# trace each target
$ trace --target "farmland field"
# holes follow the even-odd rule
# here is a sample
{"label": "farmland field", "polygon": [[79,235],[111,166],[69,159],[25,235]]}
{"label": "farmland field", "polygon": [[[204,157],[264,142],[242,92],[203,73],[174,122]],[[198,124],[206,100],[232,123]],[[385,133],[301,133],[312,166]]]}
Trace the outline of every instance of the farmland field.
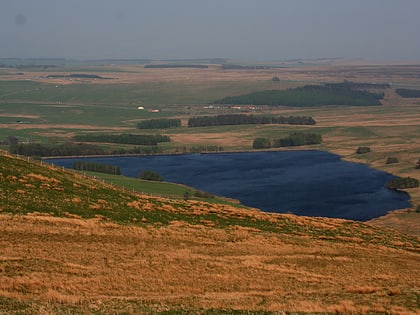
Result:
{"label": "farmland field", "polygon": [[[236,150],[250,150],[255,137],[282,138],[295,131],[302,132],[309,131],[321,134],[325,141],[314,148],[340,154],[344,159],[360,162],[397,175],[419,178],[419,173],[414,167],[420,156],[420,145],[418,137],[420,133],[420,99],[404,99],[395,93],[395,88],[420,88],[420,65],[395,65],[341,64],[337,62],[330,65],[316,65],[277,67],[262,69],[224,69],[216,64],[210,64],[208,68],[145,68],[142,64],[106,66],[60,67],[40,71],[30,69],[18,75],[14,69],[3,69],[0,78],[0,141],[12,135],[24,141],[39,141],[43,143],[57,143],[70,141],[75,134],[96,133],[161,133],[171,136],[171,142],[157,145],[165,152],[178,152],[194,146],[221,146],[225,151]],[[345,81],[391,84],[391,88],[385,89],[385,97],[381,106],[356,107],[350,106],[335,106],[303,108],[260,106],[254,109],[215,105],[210,106],[213,101],[225,97],[272,89],[287,89],[305,85]],[[267,125],[248,125],[188,128],[186,124],[188,118],[198,115],[236,114],[236,113],[306,116],[313,117],[318,123],[314,126]],[[162,130],[138,130],[135,125],[141,120],[155,118],[180,118],[183,126]],[[72,79],[46,76],[79,72],[98,75],[109,79],[94,79],[84,78]],[[413,209],[420,204],[420,189],[409,189]],[[358,146],[368,146],[372,149],[370,153],[363,155],[354,154]],[[395,164],[385,164],[387,157],[396,157],[399,162]],[[276,75],[281,81],[272,81]],[[138,110],[139,105],[145,110]]]}

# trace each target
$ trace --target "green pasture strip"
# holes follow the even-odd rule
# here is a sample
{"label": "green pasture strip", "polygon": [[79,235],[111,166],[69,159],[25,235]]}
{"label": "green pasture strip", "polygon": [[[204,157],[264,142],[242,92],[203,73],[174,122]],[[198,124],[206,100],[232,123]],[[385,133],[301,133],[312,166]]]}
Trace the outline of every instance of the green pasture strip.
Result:
{"label": "green pasture strip", "polygon": [[125,189],[134,191],[139,193],[143,193],[157,195],[172,195],[178,197],[183,197],[185,192],[193,190],[194,189],[183,185],[166,182],[158,182],[142,180],[138,178],[134,178],[128,177],[121,175],[116,175],[103,173],[93,172],[86,172],[86,174],[123,188]]}
{"label": "green pasture strip", "polygon": [[273,82],[267,77],[267,81],[247,82],[228,81],[226,82],[214,81],[202,82],[192,82],[187,79],[183,81],[175,82],[140,83],[136,84],[132,83],[118,83],[118,81],[113,80],[108,83],[95,84],[87,83],[77,83],[64,85],[29,81],[0,81],[0,97],[6,97],[11,100],[54,102],[70,103],[111,104],[134,104],[145,106],[154,106],[160,104],[184,104],[188,105],[199,104],[206,104],[211,102],[215,99],[231,95],[237,95],[261,90],[262,89],[284,89],[297,86],[298,83],[285,81],[279,82]]}
{"label": "green pasture strip", "polygon": [[230,199],[217,196],[213,198],[198,198],[194,197],[194,193],[197,189],[185,185],[168,182],[164,182],[148,181],[121,175],[117,175],[95,172],[82,172],[85,174],[94,177],[103,181],[133,192],[149,194],[153,196],[158,196],[172,198],[184,198],[187,191],[189,195],[188,199],[198,199],[206,202],[220,204],[227,204],[235,207],[238,206],[245,209],[247,207],[231,201]]}
{"label": "green pasture strip", "polygon": [[[46,131],[43,129],[34,128],[24,129],[15,129],[11,127],[9,128],[0,128],[0,141],[5,141],[7,137],[11,136],[15,136],[16,137],[21,141],[43,141],[41,142],[48,141],[52,135],[48,136],[46,135],[44,136],[40,134]],[[56,135],[58,131],[59,130],[49,130],[46,132],[50,133],[54,132]]]}
{"label": "green pasture strip", "polygon": [[[3,113],[3,117],[0,117],[4,123],[14,123],[18,120],[29,123],[81,125],[112,127],[130,127],[135,128],[138,121],[142,119],[154,118],[172,116],[173,112],[167,112],[151,113],[147,111],[143,111],[139,110],[135,107],[126,107],[99,105],[92,106],[82,105],[46,104],[18,103],[8,103],[0,104],[0,113]],[[33,116],[37,118],[25,118],[28,116]]]}
{"label": "green pasture strip", "polygon": [[8,97],[8,94],[16,94],[23,93],[34,90],[35,89],[48,87],[51,85],[50,84],[31,81],[29,80],[4,80],[0,81],[0,98],[3,98]]}

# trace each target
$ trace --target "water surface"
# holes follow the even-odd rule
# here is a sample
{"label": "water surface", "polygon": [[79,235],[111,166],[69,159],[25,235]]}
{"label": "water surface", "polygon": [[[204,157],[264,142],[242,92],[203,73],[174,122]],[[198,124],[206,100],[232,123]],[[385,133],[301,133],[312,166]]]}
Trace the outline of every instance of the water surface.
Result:
{"label": "water surface", "polygon": [[288,151],[284,152],[263,152],[175,155],[124,157],[111,157],[80,159],[61,159],[49,160],[52,163],[70,168],[74,160],[88,160],[100,163],[106,163],[120,166],[123,176],[138,177],[141,171],[151,170],[160,174],[166,181],[180,183],[211,193],[240,200],[242,204],[270,212],[293,213],[298,215],[343,218],[362,221],[383,215],[388,211],[410,206],[407,194],[386,189],[386,182],[395,177],[390,174],[370,168],[366,165],[342,161],[337,155],[322,151]]}

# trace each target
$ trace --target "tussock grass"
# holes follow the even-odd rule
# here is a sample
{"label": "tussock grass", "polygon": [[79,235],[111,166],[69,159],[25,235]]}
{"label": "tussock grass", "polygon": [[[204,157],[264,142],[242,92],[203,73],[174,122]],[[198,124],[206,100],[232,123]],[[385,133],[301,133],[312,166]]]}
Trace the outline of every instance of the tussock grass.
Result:
{"label": "tussock grass", "polygon": [[207,314],[211,309],[216,314],[229,314],[228,309],[246,313],[290,311],[333,312],[353,311],[362,314],[379,311],[379,307],[414,314],[417,308],[416,297],[419,279],[412,274],[419,265],[419,254],[402,249],[393,249],[389,247],[348,242],[334,242],[298,235],[259,231],[235,226],[225,229],[188,224],[180,221],[158,228],[151,226],[126,226],[94,219],[72,219],[47,216],[13,216],[2,214],[0,218],[1,233],[0,276],[0,295],[17,312],[20,304],[24,309],[50,308],[75,309],[82,313],[89,313],[94,309],[102,313],[112,313],[118,309],[136,313],[146,313],[147,308],[157,314],[164,311]]}
{"label": "tussock grass", "polygon": [[300,217],[292,215],[269,214],[255,210],[190,200],[157,198],[121,190],[95,179],[30,160],[2,155],[0,159],[1,212],[0,222],[0,299],[7,314],[26,314],[43,312],[87,314],[94,313],[179,314],[266,314],[283,312],[368,313],[389,311],[393,314],[415,314],[418,309],[418,291],[420,280],[414,271],[419,268],[420,243],[419,239],[357,222],[335,219]]}

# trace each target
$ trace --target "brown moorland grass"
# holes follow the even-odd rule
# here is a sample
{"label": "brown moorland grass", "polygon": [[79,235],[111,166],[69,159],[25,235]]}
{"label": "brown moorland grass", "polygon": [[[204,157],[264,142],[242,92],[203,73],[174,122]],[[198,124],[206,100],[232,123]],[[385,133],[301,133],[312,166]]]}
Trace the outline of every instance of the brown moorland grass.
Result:
{"label": "brown moorland grass", "polygon": [[[315,239],[302,235],[290,235],[266,232],[235,226],[225,229],[214,228],[177,221],[165,227],[123,226],[94,219],[88,220],[60,218],[43,215],[14,216],[5,214],[0,216],[0,296],[5,304],[20,303],[29,313],[52,312],[62,309],[73,309],[83,313],[117,313],[123,310],[138,314],[178,309],[194,313],[201,309],[219,309],[320,312],[366,314],[370,312],[387,312],[391,314],[418,314],[420,279],[416,272],[420,267],[420,257],[418,252],[407,251],[403,242],[399,249],[348,241]],[[338,228],[343,220],[318,220],[326,228]],[[312,219],[295,218],[313,224]]]}

